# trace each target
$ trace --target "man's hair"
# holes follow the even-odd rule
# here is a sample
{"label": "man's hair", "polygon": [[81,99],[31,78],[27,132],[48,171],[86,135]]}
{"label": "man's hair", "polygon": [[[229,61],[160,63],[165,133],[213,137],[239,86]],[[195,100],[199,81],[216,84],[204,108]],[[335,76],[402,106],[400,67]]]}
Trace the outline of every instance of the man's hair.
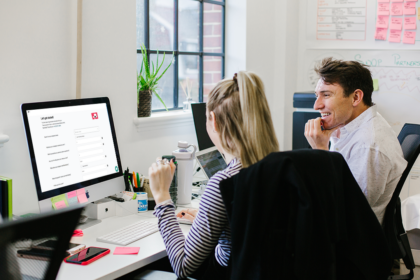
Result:
{"label": "man's hair", "polygon": [[339,84],[343,88],[345,97],[347,97],[359,88],[364,93],[363,98],[363,103],[368,106],[373,106],[372,100],[373,84],[371,73],[367,66],[356,61],[350,61],[336,60],[331,57],[322,60],[320,64],[315,66],[314,70],[326,84]]}

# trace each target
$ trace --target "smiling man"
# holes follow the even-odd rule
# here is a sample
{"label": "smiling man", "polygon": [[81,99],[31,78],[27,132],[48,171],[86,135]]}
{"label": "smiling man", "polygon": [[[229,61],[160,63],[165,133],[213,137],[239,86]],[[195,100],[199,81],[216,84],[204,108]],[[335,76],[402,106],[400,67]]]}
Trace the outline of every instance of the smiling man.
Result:
{"label": "smiling man", "polygon": [[377,111],[377,107],[372,101],[373,83],[370,71],[363,65],[355,61],[345,61],[326,58],[314,69],[320,78],[316,87],[315,92],[317,98],[313,108],[321,113],[321,117],[308,121],[305,127],[305,136],[313,149],[320,149],[327,150],[331,140],[330,150],[341,153],[345,159],[360,187],[381,224],[388,204],[403,172],[407,164],[403,156],[402,150],[395,134],[390,126],[386,121]]}

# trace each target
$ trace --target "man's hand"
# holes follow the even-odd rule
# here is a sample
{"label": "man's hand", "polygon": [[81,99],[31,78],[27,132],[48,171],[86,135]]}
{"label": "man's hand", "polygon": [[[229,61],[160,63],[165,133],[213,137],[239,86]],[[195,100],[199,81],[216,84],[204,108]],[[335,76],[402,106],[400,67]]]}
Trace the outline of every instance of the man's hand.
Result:
{"label": "man's hand", "polygon": [[328,145],[329,147],[329,141],[332,133],[336,130],[340,128],[342,126],[338,126],[332,129],[328,130],[322,130],[321,127],[322,123],[322,119],[318,117],[318,118],[310,120],[306,123],[305,128],[305,136],[312,148],[314,149],[329,150]]}
{"label": "man's hand", "polygon": [[[173,178],[176,167],[172,159],[171,162],[167,164],[161,164],[153,163],[149,169],[150,188],[152,192],[157,205],[158,204],[166,200],[170,199],[169,189]],[[162,160],[159,157],[157,160],[158,161]]]}

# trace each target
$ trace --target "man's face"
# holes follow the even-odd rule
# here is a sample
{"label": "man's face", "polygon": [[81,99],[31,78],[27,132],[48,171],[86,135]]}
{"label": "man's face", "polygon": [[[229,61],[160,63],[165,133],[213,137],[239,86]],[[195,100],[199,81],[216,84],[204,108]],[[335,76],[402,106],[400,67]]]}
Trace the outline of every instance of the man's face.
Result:
{"label": "man's face", "polygon": [[345,97],[343,88],[337,84],[326,84],[321,78],[316,85],[315,94],[317,98],[313,108],[321,113],[324,129],[331,129],[341,125],[345,125],[350,122],[351,118],[353,112],[352,95]]}

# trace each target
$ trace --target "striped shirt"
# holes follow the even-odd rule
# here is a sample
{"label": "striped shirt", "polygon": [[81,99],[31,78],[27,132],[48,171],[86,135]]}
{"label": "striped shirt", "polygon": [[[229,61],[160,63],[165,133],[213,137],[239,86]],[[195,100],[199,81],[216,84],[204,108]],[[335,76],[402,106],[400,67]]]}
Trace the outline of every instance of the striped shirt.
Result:
{"label": "striped shirt", "polygon": [[181,278],[187,277],[197,270],[215,248],[215,258],[221,266],[227,266],[231,251],[231,246],[230,229],[228,223],[226,212],[219,187],[220,181],[231,177],[238,173],[242,167],[241,162],[237,159],[233,159],[225,169],[216,173],[209,181],[200,201],[198,213],[186,238],[181,230],[175,214],[175,208],[173,204],[158,206],[153,214],[159,219],[158,225],[166,247],[168,256],[172,267],[176,275]]}

